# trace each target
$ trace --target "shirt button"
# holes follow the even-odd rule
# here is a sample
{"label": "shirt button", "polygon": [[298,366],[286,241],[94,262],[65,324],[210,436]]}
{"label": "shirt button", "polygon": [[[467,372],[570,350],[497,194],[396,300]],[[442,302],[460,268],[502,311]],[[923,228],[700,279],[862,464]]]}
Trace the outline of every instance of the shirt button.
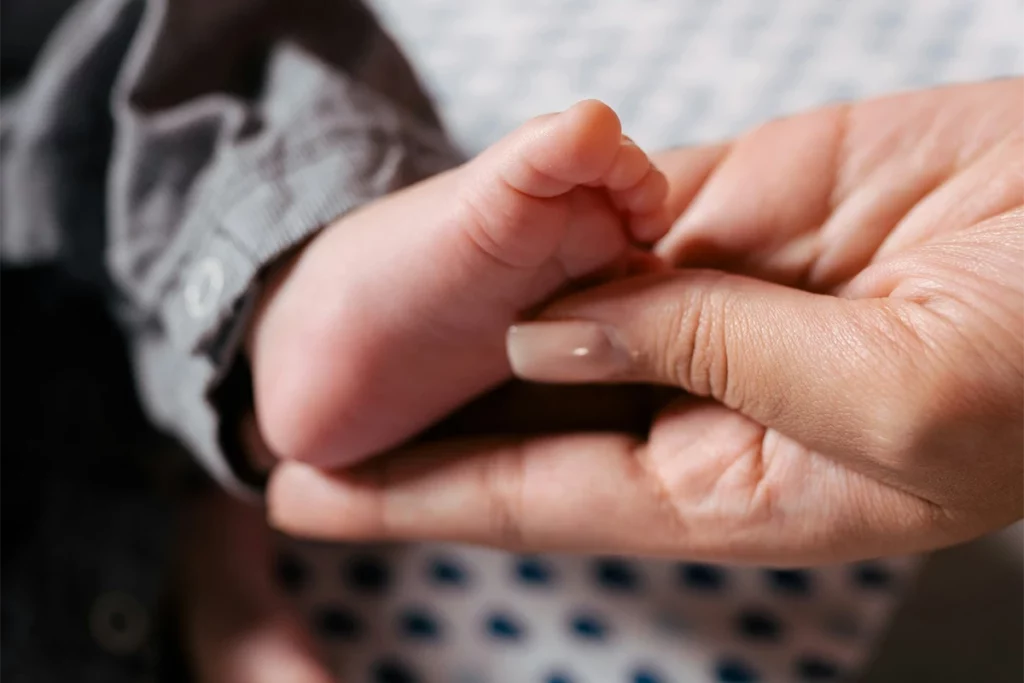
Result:
{"label": "shirt button", "polygon": [[184,299],[186,308],[189,314],[196,318],[204,317],[210,313],[222,291],[224,286],[224,272],[221,263],[213,257],[207,257],[200,261],[193,269],[188,279],[184,292]]}
{"label": "shirt button", "polygon": [[131,654],[137,651],[145,644],[149,630],[149,617],[144,607],[133,597],[123,592],[113,591],[102,595],[94,602],[90,617],[90,629],[95,642],[111,654],[124,655]]}

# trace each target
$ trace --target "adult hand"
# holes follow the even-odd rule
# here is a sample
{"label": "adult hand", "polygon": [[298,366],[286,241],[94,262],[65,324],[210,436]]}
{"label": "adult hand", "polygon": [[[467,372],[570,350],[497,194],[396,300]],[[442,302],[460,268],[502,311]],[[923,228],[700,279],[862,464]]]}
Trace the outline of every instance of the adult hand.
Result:
{"label": "adult hand", "polygon": [[681,216],[660,251],[686,270],[614,283],[558,301],[510,336],[510,357],[519,376],[545,381],[656,382],[680,386],[690,394],[658,414],[646,442],[622,433],[575,433],[528,439],[465,439],[414,446],[351,471],[323,473],[295,463],[278,467],[269,489],[272,518],[285,529],[339,539],[392,538],[452,539],[521,548],[587,550],[782,564],[834,561],[931,548],[977,536],[1021,517],[1024,383],[1024,90],[1019,80],[922,92],[819,111],[775,122],[724,146],[673,151],[657,162],[672,182],[671,206]]}

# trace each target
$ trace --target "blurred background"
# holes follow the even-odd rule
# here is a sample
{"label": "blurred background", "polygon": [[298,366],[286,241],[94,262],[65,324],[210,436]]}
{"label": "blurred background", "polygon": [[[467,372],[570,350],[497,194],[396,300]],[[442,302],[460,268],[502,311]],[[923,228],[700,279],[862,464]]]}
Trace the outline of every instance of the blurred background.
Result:
{"label": "blurred background", "polygon": [[1017,0],[630,0],[491,0],[473,3],[450,0],[369,0],[425,80],[456,140],[474,153],[537,112],[561,110],[584,97],[602,98],[620,114],[626,131],[642,146],[655,149],[728,137],[766,120],[829,102],[859,99],[904,89],[993,78],[1024,73],[1024,4]]}

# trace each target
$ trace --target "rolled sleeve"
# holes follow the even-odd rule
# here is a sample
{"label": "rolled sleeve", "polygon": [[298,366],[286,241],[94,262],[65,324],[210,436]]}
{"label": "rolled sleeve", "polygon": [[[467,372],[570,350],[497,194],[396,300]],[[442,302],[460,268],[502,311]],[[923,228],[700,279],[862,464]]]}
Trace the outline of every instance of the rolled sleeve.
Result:
{"label": "rolled sleeve", "polygon": [[[32,224],[21,232],[55,227],[65,240],[60,251],[71,262],[99,255],[101,276],[113,293],[132,346],[140,396],[152,420],[187,444],[216,478],[241,491],[238,473],[225,453],[224,382],[238,365],[240,344],[258,293],[261,270],[326,225],[359,206],[462,161],[442,130],[411,70],[371,16],[359,3],[302,0],[224,0],[217,2],[92,2],[63,27],[64,44],[55,46],[19,113],[35,116],[12,141],[23,162],[10,172],[26,190],[45,188],[55,197],[37,196],[25,213]],[[103,182],[84,182],[83,172],[98,171]],[[74,102],[97,105],[84,111],[68,109]],[[43,208],[51,198],[61,210]]]}

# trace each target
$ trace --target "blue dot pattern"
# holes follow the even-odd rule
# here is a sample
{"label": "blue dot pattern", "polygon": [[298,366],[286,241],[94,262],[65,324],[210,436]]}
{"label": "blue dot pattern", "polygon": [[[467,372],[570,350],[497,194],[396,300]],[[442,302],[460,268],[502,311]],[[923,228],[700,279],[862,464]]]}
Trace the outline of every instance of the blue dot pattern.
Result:
{"label": "blue dot pattern", "polygon": [[317,609],[313,615],[313,623],[315,632],[323,638],[329,640],[343,639],[350,640],[357,638],[363,630],[360,618],[351,610],[345,607],[329,606],[324,606]]}
{"label": "blue dot pattern", "polygon": [[557,672],[549,674],[544,680],[544,683],[575,683],[574,679],[566,672]]}
{"label": "blue dot pattern", "polygon": [[[407,545],[375,550],[288,541],[276,570],[335,662],[340,680],[427,683],[605,683],[826,683],[847,679],[863,661],[870,634],[877,633],[895,602],[897,587],[905,585],[916,563],[904,558],[809,570],[769,570],[661,560],[551,555],[527,556],[449,544]],[[283,563],[301,567],[302,582],[279,570]]]}
{"label": "blue dot pattern", "polygon": [[667,683],[667,679],[660,675],[660,673],[651,668],[643,667],[638,669],[632,674],[631,681],[633,683]]}
{"label": "blue dot pattern", "polygon": [[311,579],[311,573],[309,568],[302,558],[292,553],[283,552],[278,555],[275,565],[275,574],[280,585],[282,585],[288,593],[297,594],[307,587],[308,583]]}
{"label": "blue dot pattern", "polygon": [[438,620],[427,610],[423,608],[409,608],[399,617],[400,629],[403,635],[412,640],[429,641],[436,641],[442,638],[442,628]]}
{"label": "blue dot pattern", "polygon": [[796,664],[796,675],[798,680],[809,682],[835,681],[840,679],[841,673],[839,666],[836,663],[824,658],[816,656],[804,656],[799,659]]}
{"label": "blue dot pattern", "polygon": [[778,593],[796,597],[808,596],[813,591],[813,575],[806,570],[794,569],[784,570],[766,570],[765,574],[770,588]]}
{"label": "blue dot pattern", "polygon": [[515,567],[515,572],[520,582],[527,585],[543,586],[552,583],[555,579],[555,574],[549,562],[540,558],[530,557],[525,557],[519,559]]}
{"label": "blue dot pattern", "polygon": [[600,559],[595,562],[594,571],[596,580],[604,589],[620,592],[632,592],[639,589],[641,582],[640,576],[637,572],[636,564],[622,559]]}
{"label": "blue dot pattern", "polygon": [[450,557],[439,557],[433,559],[429,565],[429,575],[433,583],[444,586],[464,586],[468,584],[470,580],[469,576],[465,568],[459,564],[456,560]]}
{"label": "blue dot pattern", "polygon": [[609,629],[605,620],[598,616],[593,614],[578,614],[572,618],[570,626],[572,632],[577,638],[587,641],[601,641],[605,639],[608,634]]}
{"label": "blue dot pattern", "polygon": [[852,567],[852,573],[854,582],[861,588],[866,590],[879,591],[888,590],[894,582],[894,580],[890,572],[883,563],[871,562],[865,563]]}
{"label": "blue dot pattern", "polygon": [[486,628],[489,635],[495,640],[508,642],[521,640],[524,636],[524,629],[519,619],[506,613],[497,613],[492,615],[487,619]]}
{"label": "blue dot pattern", "polygon": [[354,589],[366,594],[383,594],[387,589],[390,582],[390,568],[380,557],[371,555],[353,556],[343,565],[343,575],[347,583]]}
{"label": "blue dot pattern", "polygon": [[681,581],[685,587],[696,591],[709,592],[718,592],[725,588],[727,580],[727,574],[722,568],[705,564],[683,564],[678,567],[678,571]]}
{"label": "blue dot pattern", "polygon": [[373,683],[419,683],[420,679],[414,672],[411,667],[396,659],[390,658],[382,659],[374,663],[371,670]]}
{"label": "blue dot pattern", "polygon": [[762,609],[746,609],[737,617],[737,629],[743,638],[750,641],[776,641],[781,638],[783,629],[782,621],[775,613]]}
{"label": "blue dot pattern", "polygon": [[715,676],[720,683],[758,683],[760,678],[757,672],[749,665],[742,660],[737,658],[727,658],[718,662],[715,667]]}

